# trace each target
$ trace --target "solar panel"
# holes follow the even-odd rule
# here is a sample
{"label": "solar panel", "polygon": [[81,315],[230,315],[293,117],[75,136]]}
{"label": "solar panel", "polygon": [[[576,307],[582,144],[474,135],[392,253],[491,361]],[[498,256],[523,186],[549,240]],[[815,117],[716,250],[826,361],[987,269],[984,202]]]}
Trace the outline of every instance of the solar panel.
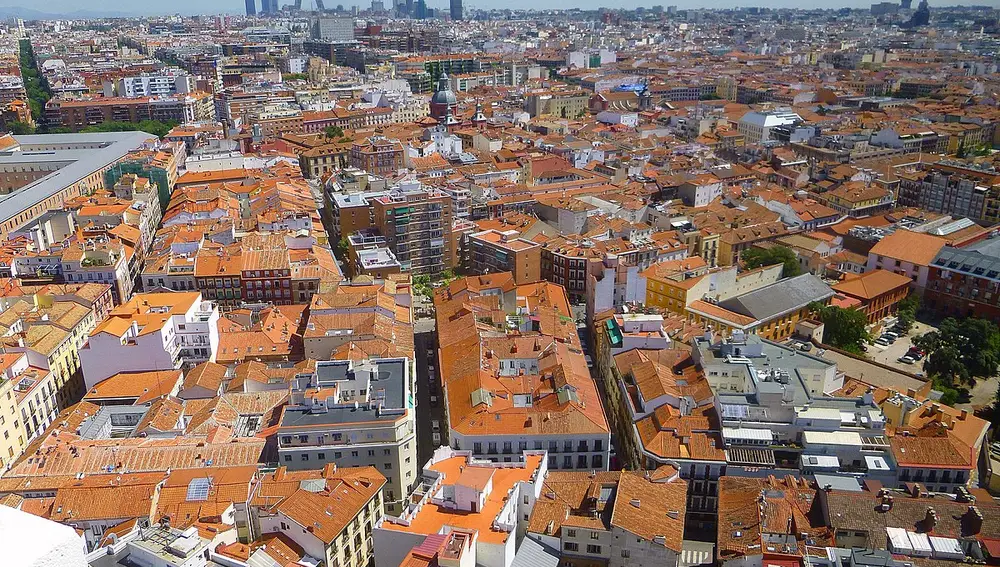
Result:
{"label": "solar panel", "polygon": [[203,476],[202,478],[196,478],[191,480],[188,485],[186,499],[188,501],[207,501],[211,479]]}

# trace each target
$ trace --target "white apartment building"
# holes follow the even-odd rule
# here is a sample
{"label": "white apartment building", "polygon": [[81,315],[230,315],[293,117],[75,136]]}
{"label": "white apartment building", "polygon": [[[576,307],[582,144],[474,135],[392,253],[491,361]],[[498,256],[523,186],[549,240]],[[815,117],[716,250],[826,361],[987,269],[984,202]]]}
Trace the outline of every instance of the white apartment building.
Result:
{"label": "white apartment building", "polygon": [[291,470],[314,469],[334,463],[339,467],[373,466],[388,479],[384,491],[386,511],[396,514],[401,508],[401,504],[418,480],[414,408],[410,374],[412,366],[407,358],[382,358],[358,362],[343,360],[317,362],[315,373],[300,373],[294,380],[289,404],[283,412],[277,433],[279,464]]}
{"label": "white apartment building", "polygon": [[191,93],[194,89],[194,77],[178,69],[168,70],[155,74],[142,74],[137,76],[125,77],[113,82],[107,81],[103,84],[104,96],[109,97],[117,96],[130,98],[145,97],[156,97]]}
{"label": "white apartment building", "polygon": [[449,552],[451,561],[440,564],[464,567],[510,567],[516,554],[518,542],[526,531],[534,505],[539,500],[547,470],[544,452],[529,451],[518,455],[515,461],[501,464],[478,459],[466,451],[456,451],[447,447],[439,447],[423,468],[422,478],[401,513],[386,516],[374,529],[375,564],[380,567],[396,567],[402,564],[411,550],[442,533],[455,538]]}
{"label": "white apartment building", "polygon": [[771,140],[771,133],[774,128],[781,126],[788,126],[803,122],[802,118],[797,114],[787,109],[763,112],[751,111],[741,117],[737,123],[737,130],[744,136],[747,146]]}
{"label": "white apartment building", "polygon": [[220,317],[219,311],[213,302],[203,300],[200,292],[140,293],[126,303],[114,309],[106,320],[95,328],[87,343],[79,352],[87,389],[118,372],[164,370],[189,366],[208,360],[215,360],[219,342],[218,322]]}

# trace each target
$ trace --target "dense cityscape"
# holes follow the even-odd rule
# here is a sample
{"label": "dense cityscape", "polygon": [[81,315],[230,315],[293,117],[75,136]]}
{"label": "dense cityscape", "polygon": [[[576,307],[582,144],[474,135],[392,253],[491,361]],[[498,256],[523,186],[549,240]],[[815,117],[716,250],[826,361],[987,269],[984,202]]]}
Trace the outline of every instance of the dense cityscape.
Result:
{"label": "dense cityscape", "polygon": [[0,531],[10,567],[943,567],[1000,562],[1000,294],[1000,8],[885,1],[860,8],[515,8],[496,5],[374,0],[362,7],[311,1],[237,0],[203,9],[229,14],[99,17],[7,8],[0,30]]}

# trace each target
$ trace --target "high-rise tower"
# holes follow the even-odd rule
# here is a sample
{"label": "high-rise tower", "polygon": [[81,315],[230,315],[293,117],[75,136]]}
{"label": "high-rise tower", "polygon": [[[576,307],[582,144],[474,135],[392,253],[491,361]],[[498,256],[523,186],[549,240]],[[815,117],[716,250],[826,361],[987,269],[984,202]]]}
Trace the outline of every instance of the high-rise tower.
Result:
{"label": "high-rise tower", "polygon": [[256,15],[256,11],[255,0],[245,0],[246,12],[247,16],[252,16]]}
{"label": "high-rise tower", "polygon": [[452,20],[463,20],[463,4],[462,0],[450,0],[450,15]]}

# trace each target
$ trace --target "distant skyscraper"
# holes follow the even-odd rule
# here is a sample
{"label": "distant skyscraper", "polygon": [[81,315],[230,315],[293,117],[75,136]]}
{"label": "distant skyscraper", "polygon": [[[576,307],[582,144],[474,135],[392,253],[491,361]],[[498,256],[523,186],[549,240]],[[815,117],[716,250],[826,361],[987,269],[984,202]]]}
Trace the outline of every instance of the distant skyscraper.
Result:
{"label": "distant skyscraper", "polygon": [[452,20],[463,20],[463,7],[462,0],[450,0],[450,14]]}
{"label": "distant skyscraper", "polygon": [[425,0],[416,0],[415,17],[417,19],[422,20],[427,18],[427,9]]}
{"label": "distant skyscraper", "polygon": [[414,4],[413,0],[405,0],[405,8],[406,14],[409,18],[413,16]]}
{"label": "distant skyscraper", "polygon": [[245,0],[246,12],[247,15],[250,16],[256,15],[256,11],[255,0]]}
{"label": "distant skyscraper", "polygon": [[900,5],[902,9],[910,9],[912,4],[912,0],[900,0]]}
{"label": "distant skyscraper", "polygon": [[278,0],[261,0],[261,14],[276,14],[279,10],[278,4]]}
{"label": "distant skyscraper", "polygon": [[916,11],[914,13],[910,22],[911,27],[925,26],[929,24],[930,14],[929,8],[927,0],[921,0]]}

